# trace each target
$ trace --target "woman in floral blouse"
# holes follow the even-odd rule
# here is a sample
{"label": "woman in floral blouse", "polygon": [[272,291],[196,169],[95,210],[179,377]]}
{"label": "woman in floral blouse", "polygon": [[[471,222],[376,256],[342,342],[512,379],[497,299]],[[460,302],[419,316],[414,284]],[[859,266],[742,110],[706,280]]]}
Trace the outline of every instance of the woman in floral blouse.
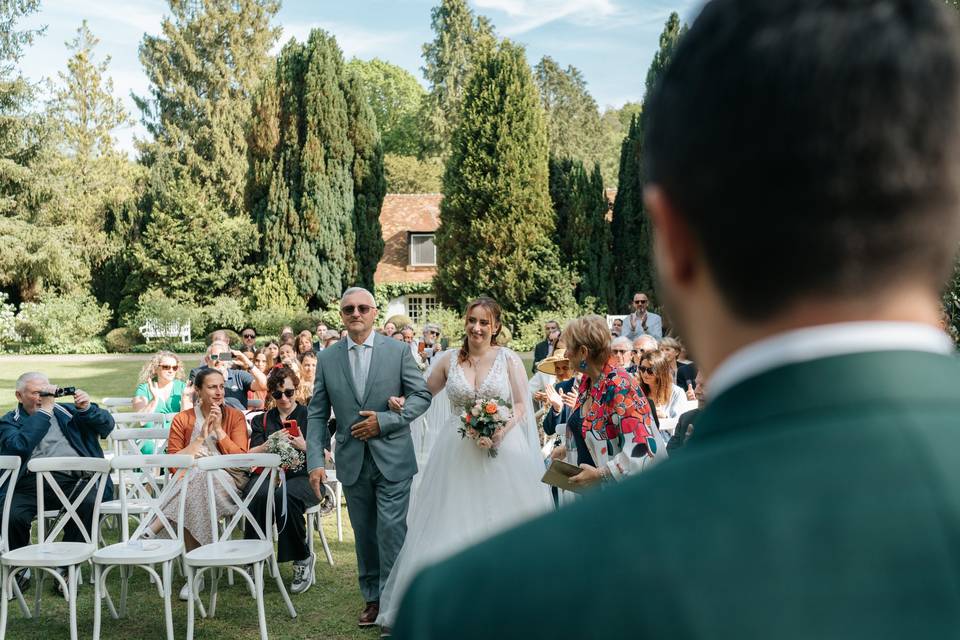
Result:
{"label": "woman in floral blouse", "polygon": [[612,355],[610,347],[610,335],[605,321],[601,316],[591,315],[571,321],[564,331],[568,356],[573,368],[584,373],[577,403],[583,417],[583,435],[596,466],[580,463],[582,472],[570,479],[573,484],[587,485],[619,481],[641,471],[667,457],[665,442],[656,426],[650,405],[633,377],[623,369]]}

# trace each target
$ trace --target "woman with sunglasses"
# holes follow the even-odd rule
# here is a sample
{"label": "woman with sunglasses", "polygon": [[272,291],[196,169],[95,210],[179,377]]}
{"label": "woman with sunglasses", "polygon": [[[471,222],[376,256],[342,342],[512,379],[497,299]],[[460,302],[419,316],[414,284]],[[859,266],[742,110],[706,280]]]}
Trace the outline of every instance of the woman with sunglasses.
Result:
{"label": "woman with sunglasses", "polygon": [[601,316],[591,315],[570,322],[564,332],[567,349],[566,353],[575,370],[584,374],[578,390],[578,398],[574,410],[579,410],[582,417],[582,435],[595,465],[580,462],[581,473],[571,478],[571,482],[580,486],[618,482],[651,466],[666,457],[665,443],[656,425],[650,405],[634,378],[623,369],[611,352],[609,330],[605,320]]}
{"label": "woman with sunglasses", "polygon": [[[268,487],[264,482],[251,504],[251,512],[263,528],[266,522],[266,509],[269,490],[274,490],[275,521],[278,531],[278,562],[293,562],[294,577],[290,589],[293,594],[303,593],[312,585],[313,559],[305,540],[306,533],[304,511],[319,502],[309,482],[305,463],[298,471],[285,471],[286,503],[286,515],[282,515],[284,487]],[[267,380],[268,401],[272,406],[269,411],[253,419],[251,424],[250,453],[266,453],[268,448],[267,439],[276,432],[284,432],[283,436],[292,446],[305,454],[306,448],[307,408],[294,400],[301,380],[294,371],[285,365],[278,365],[269,372]],[[245,537],[252,540],[258,537],[255,528],[247,521]],[[256,479],[252,478],[247,486],[247,490],[252,489]]]}
{"label": "woman with sunglasses", "polygon": [[[140,373],[132,404],[133,410],[140,413],[155,413],[174,414],[193,407],[192,390],[185,382],[182,362],[176,354],[168,351],[159,351],[146,363]],[[149,455],[154,453],[154,445],[152,441],[146,441],[141,447],[142,454]],[[143,424],[146,429],[158,426],[169,428],[171,421],[165,421],[162,425],[156,425],[152,422]]]}
{"label": "woman with sunglasses", "polygon": [[687,398],[686,393],[674,383],[674,376],[669,356],[661,350],[656,350],[643,355],[637,370],[640,386],[645,394],[656,406],[658,417],[668,419],[677,418],[684,409]]}

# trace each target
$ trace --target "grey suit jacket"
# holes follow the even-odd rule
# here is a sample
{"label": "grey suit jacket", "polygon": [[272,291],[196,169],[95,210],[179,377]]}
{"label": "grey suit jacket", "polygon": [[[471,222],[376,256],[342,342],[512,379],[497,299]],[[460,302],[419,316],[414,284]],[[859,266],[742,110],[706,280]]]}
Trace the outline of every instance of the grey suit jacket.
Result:
{"label": "grey suit jacket", "polygon": [[[324,448],[328,447],[330,437],[327,425],[332,407],[338,422],[336,441],[337,478],[345,486],[355,484],[363,462],[365,443],[350,434],[351,427],[362,420],[359,410],[376,411],[381,431],[379,436],[366,442],[380,471],[387,480],[395,482],[412,477],[418,470],[409,425],[430,406],[431,394],[407,344],[376,334],[363,398],[356,390],[349,361],[348,343],[345,339],[319,353],[313,397],[309,407],[307,437],[307,465],[310,470],[324,465]],[[401,413],[390,411],[387,403],[390,396],[403,396],[407,400]]]}

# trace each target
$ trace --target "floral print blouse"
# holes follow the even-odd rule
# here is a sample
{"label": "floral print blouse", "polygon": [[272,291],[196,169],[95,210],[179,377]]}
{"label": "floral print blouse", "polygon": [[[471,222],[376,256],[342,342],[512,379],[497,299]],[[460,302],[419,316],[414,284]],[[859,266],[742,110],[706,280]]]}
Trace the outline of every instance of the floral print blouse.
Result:
{"label": "floral print blouse", "polygon": [[[666,445],[654,422],[650,405],[632,377],[611,358],[605,365],[599,380],[595,384],[585,378],[581,384],[576,408],[581,409],[583,416],[583,435],[597,465],[606,465],[612,477],[617,480],[638,472],[666,457]],[[589,409],[583,413],[582,407],[588,396],[593,400]]]}

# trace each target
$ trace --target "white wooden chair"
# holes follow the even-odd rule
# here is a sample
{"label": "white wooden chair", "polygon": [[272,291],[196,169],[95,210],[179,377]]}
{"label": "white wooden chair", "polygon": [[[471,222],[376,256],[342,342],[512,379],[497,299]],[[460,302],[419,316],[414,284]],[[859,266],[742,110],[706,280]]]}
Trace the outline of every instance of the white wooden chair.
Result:
{"label": "white wooden chair", "polygon": [[103,397],[100,403],[100,407],[106,409],[108,412],[113,413],[117,412],[118,408],[123,407],[129,407],[132,409],[134,397]]}
{"label": "white wooden chair", "polygon": [[[44,517],[38,517],[38,543],[4,553],[0,558],[3,591],[0,595],[0,638],[4,638],[6,630],[8,582],[19,569],[28,567],[37,572],[36,600],[34,617],[38,616],[42,586],[42,572],[49,573],[59,583],[68,602],[71,640],[77,640],[76,610],[79,566],[91,559],[97,547],[96,526],[99,520],[99,509],[111,464],[104,459],[81,457],[53,457],[30,460],[27,468],[37,476],[37,514],[44,514],[44,483],[48,484],[60,503],[61,511],[48,534]],[[75,496],[66,496],[52,475],[54,471],[62,472],[67,471],[89,473],[90,477],[84,482],[77,482]],[[78,513],[78,507],[95,488],[96,492],[91,524],[89,529]],[[71,521],[76,524],[85,542],[58,542],[57,538]],[[67,566],[67,581],[55,570]]]}
{"label": "white wooden chair", "polygon": [[[130,515],[137,518],[148,511],[149,505],[160,492],[166,479],[166,474],[161,466],[159,474],[154,474],[152,469],[144,468],[137,474],[131,473],[114,477],[115,485],[125,481],[132,489],[132,494],[127,497],[127,510]],[[108,437],[113,446],[113,456],[141,456],[141,446],[146,442],[152,443],[154,452],[162,454],[165,450],[168,430],[164,428],[130,428],[126,429],[114,429]],[[101,521],[97,532],[103,545],[102,526],[112,518],[120,518],[121,504],[119,499],[102,502],[100,511]],[[165,414],[137,414],[162,416]]]}
{"label": "white wooden chair", "polygon": [[[8,543],[9,514],[15,487],[18,480],[21,461],[18,456],[0,456],[0,490],[6,491],[2,509],[2,524],[0,524],[0,555],[8,551]],[[25,616],[30,617],[30,611],[13,575],[10,580],[14,594],[17,599],[22,611]],[[8,591],[2,591],[2,596],[6,602]]]}
{"label": "white wooden chair", "polygon": [[319,533],[326,558],[330,566],[334,566],[334,562],[322,524],[321,504],[317,504],[305,510],[306,522],[306,544],[309,546],[313,562],[312,572],[314,585],[317,582],[316,569],[317,556],[315,550],[315,544],[314,529]]}
{"label": "white wooden chair", "polygon": [[[274,454],[238,454],[205,457],[196,461],[198,471],[212,472],[218,470],[264,468],[245,499],[241,497],[227,474],[207,473],[206,477],[211,531],[218,531],[214,483],[219,483],[238,510],[219,533],[216,541],[188,552],[184,558],[187,580],[195,594],[199,579],[205,571],[211,571],[213,579],[207,616],[213,617],[216,611],[217,585],[220,570],[236,571],[253,591],[256,599],[261,640],[268,640],[264,607],[263,580],[264,564],[269,561],[271,570],[291,617],[295,618],[297,614],[283,583],[277,563],[273,540],[274,491],[267,491],[266,520],[263,528],[250,511],[250,505],[265,481],[275,486],[280,457]],[[259,538],[238,540],[231,537],[238,524],[249,522]],[[187,640],[193,640],[195,597],[189,600],[187,624]],[[254,577],[252,582],[244,567],[253,564]]]}
{"label": "white wooden chair", "polygon": [[[126,615],[126,604],[129,578],[133,568],[140,567],[150,574],[152,583],[157,585],[164,606],[167,640],[173,640],[172,598],[172,573],[174,561],[184,554],[183,527],[186,492],[192,473],[193,458],[189,455],[123,455],[112,458],[111,465],[120,475],[119,490],[121,542],[97,550],[93,556],[95,580],[93,639],[99,640],[101,627],[102,600],[106,599],[112,618],[117,619]],[[143,488],[141,480],[144,470],[171,469],[185,470],[185,473],[171,474],[165,486],[146,503],[139,498],[130,499],[143,494],[138,491],[129,491],[124,476],[132,476],[132,487]],[[121,568],[121,589],[119,614],[107,590],[107,577],[116,566]],[[175,527],[161,510],[162,505],[179,493],[177,526]],[[138,510],[139,524],[131,536],[129,529],[131,506],[142,507],[145,503],[146,511]],[[149,528],[154,520],[158,521],[169,538],[156,538]],[[162,579],[153,567],[161,563]]]}

